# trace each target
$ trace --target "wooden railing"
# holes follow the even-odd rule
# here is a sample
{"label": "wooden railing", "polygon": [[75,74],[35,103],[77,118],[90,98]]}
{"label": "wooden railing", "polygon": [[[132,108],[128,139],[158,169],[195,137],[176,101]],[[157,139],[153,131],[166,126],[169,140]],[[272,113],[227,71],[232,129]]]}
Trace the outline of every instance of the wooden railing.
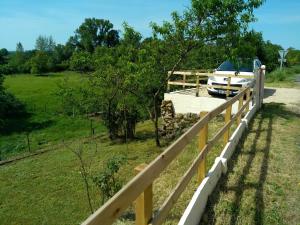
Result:
{"label": "wooden railing", "polygon": [[[225,144],[229,141],[230,129],[234,122],[240,123],[244,112],[249,111],[249,105],[252,98],[250,94],[250,87],[241,90],[240,93],[224,103],[212,111],[208,112],[201,112],[201,119],[196,123],[185,133],[180,137],[155,159],[148,165],[142,165],[137,168],[138,174],[130,181],[114,196],[109,200],[99,209],[90,216],[83,224],[88,225],[105,225],[112,224],[135,200],[136,225],[142,225],[151,224],[153,225],[162,224],[172,207],[185,189],[193,176],[198,172],[198,179],[199,185],[205,177],[207,172],[205,164],[207,155],[209,152],[222,137]],[[153,214],[152,189],[152,184],[166,168],[184,149],[197,134],[199,134],[199,153],[171,193],[160,207],[157,213]],[[224,111],[225,109],[225,125],[208,141],[208,130],[209,122]],[[232,105],[238,101],[238,110],[233,116],[232,111]],[[242,101],[246,95],[246,102]]]}
{"label": "wooden railing", "polygon": [[[253,79],[256,77],[249,75],[240,75],[226,74],[222,75],[209,72],[198,71],[196,70],[190,71],[174,71],[172,75],[178,75],[182,76],[182,79],[178,80],[169,80],[167,84],[167,89],[169,93],[170,89],[170,86],[174,85],[177,86],[182,86],[184,90],[186,86],[187,87],[195,87],[196,89],[196,96],[199,96],[199,89],[203,87],[214,88],[222,89],[226,90],[226,96],[228,97],[230,93],[230,90],[240,90],[244,87],[240,87],[232,86],[231,83],[231,79],[234,78],[240,78]],[[201,84],[200,81],[203,80],[207,80],[208,78],[209,77],[226,77],[227,79],[227,85],[215,85]],[[170,75],[171,71],[169,71]]]}

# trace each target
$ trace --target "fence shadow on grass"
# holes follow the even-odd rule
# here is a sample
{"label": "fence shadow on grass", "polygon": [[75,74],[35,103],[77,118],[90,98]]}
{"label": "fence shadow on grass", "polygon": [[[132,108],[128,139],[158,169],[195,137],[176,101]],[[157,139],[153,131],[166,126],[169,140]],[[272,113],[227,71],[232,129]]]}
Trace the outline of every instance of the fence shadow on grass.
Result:
{"label": "fence shadow on grass", "polygon": [[[215,218],[219,216],[215,211],[214,208],[220,200],[220,193],[233,192],[233,200],[231,201],[230,214],[230,224],[234,225],[238,223],[238,218],[241,208],[241,203],[244,192],[250,189],[255,190],[255,206],[253,207],[255,210],[252,224],[263,224],[263,219],[265,210],[264,195],[264,186],[268,172],[268,168],[270,147],[272,139],[273,129],[272,124],[273,126],[274,119],[280,117],[288,120],[295,117],[300,118],[300,114],[295,113],[288,110],[284,107],[284,104],[271,103],[263,105],[264,106],[257,115],[255,119],[259,124],[254,128],[254,121],[250,122],[248,131],[242,138],[235,152],[229,161],[227,174],[223,177],[221,179],[213,193],[209,198],[205,212],[200,223],[201,224],[215,224],[216,222]],[[260,152],[263,153],[262,159],[260,164],[259,176],[258,181],[252,183],[246,182],[246,179],[249,174],[251,169],[254,167],[253,162],[256,154]],[[238,160],[241,155],[247,155],[246,161],[240,170],[241,174],[233,186],[229,186],[228,182],[229,180],[228,174],[234,173],[234,169],[238,162]],[[250,132],[256,133],[250,146],[246,148],[245,144],[247,140],[247,134]],[[266,135],[262,136],[262,132],[266,132]]]}

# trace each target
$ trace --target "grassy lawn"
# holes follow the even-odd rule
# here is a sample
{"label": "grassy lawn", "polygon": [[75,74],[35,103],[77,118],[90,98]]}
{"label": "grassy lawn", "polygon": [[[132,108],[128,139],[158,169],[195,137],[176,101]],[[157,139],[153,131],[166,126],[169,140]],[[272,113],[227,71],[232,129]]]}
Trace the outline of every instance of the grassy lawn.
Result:
{"label": "grassy lawn", "polygon": [[[2,160],[13,156],[23,154],[29,151],[26,134],[29,131],[29,136],[31,151],[47,147],[49,147],[62,142],[62,140],[67,140],[79,137],[89,136],[90,132],[90,120],[84,117],[72,117],[61,114],[62,109],[60,104],[59,97],[55,95],[57,87],[57,82],[61,81],[64,77],[69,77],[70,83],[74,85],[78,84],[86,79],[82,75],[72,72],[59,73],[49,74],[46,76],[22,75],[22,74],[7,76],[5,80],[5,87],[26,105],[26,108],[30,115],[21,119],[10,120],[5,129],[5,132],[0,133],[0,157]],[[95,121],[93,124],[98,135],[102,133],[106,130],[100,122]]]}
{"label": "grassy lawn", "polygon": [[295,79],[296,75],[300,75],[300,65],[296,66],[295,66],[287,68],[283,68],[283,70],[277,69],[271,72],[266,74],[266,86],[276,87],[285,88],[300,88],[298,84],[295,83]]}
{"label": "grassy lawn", "polygon": [[[22,160],[15,163],[0,167],[0,180],[1,184],[0,191],[0,221],[5,224],[78,224],[84,220],[90,213],[82,178],[79,169],[79,164],[78,160],[71,151],[65,148],[61,148],[60,150],[48,152],[44,154]],[[137,131],[137,138],[127,144],[121,143],[114,143],[109,140],[106,134],[94,140],[86,141],[75,141],[70,146],[72,149],[81,145],[84,151],[84,158],[86,163],[90,164],[90,174],[94,175],[101,171],[108,159],[115,155],[124,155],[128,159],[117,175],[124,185],[135,175],[134,168],[141,163],[148,163],[154,159],[164,148],[156,148],[153,136],[153,128],[150,121],[138,124]],[[193,142],[185,148],[185,150],[154,183],[154,211],[159,208],[193,160],[198,152],[197,145],[197,137]],[[180,218],[195,190],[197,186],[196,180],[194,178],[189,186],[170,213],[168,218],[165,224],[176,224]],[[96,209],[101,205],[99,192],[94,185],[90,183],[93,208]],[[132,208],[129,208],[119,220],[117,224],[133,224],[133,215]],[[208,161],[208,168],[212,165],[216,156],[219,155],[222,148],[222,144],[218,144],[214,150],[209,154]],[[221,117],[212,121],[209,126],[210,136],[224,123]],[[95,149],[97,143],[97,152]]]}
{"label": "grassy lawn", "polygon": [[300,115],[292,112],[280,104],[271,103],[265,104],[263,109],[258,114],[250,125],[249,130],[249,134],[245,135],[233,157],[229,165],[229,170],[227,175],[221,179],[218,187],[210,198],[206,213],[203,218],[202,224],[273,224],[300,224],[300,160]]}
{"label": "grassy lawn", "polygon": [[[299,224],[300,198],[300,161],[300,129],[299,114],[295,114],[279,104],[265,104],[264,109],[259,112],[249,127],[249,134],[244,137],[229,164],[229,172],[227,176],[222,178],[218,188],[211,197],[203,223],[210,224]],[[85,162],[90,165],[89,169],[90,175],[95,175],[102,171],[107,161],[114,156],[124,155],[127,159],[118,174],[118,178],[124,185],[135,175],[134,168],[142,163],[149,163],[165,148],[156,148],[153,136],[153,128],[150,121],[139,123],[136,130],[137,138],[127,143],[111,142],[106,134],[106,130],[100,122],[94,123],[96,127],[96,138],[92,140],[82,139],[90,133],[90,122],[87,118],[61,116],[58,98],[53,95],[57,82],[65,76],[69,76],[75,84],[81,82],[83,77],[75,73],[66,72],[44,77],[25,75],[7,77],[5,85],[30,108],[32,113],[30,117],[23,121],[13,121],[14,126],[11,132],[0,137],[0,148],[8,150],[2,153],[6,158],[26,151],[25,132],[20,125],[40,124],[30,132],[33,150],[54,144],[61,143],[62,139],[69,140],[69,148],[82,148]],[[80,172],[80,165],[78,159],[70,150],[63,146],[56,151],[52,151],[0,167],[0,224],[80,224],[90,213],[83,181]],[[153,184],[154,192],[154,211],[159,208],[198,153],[196,137]],[[165,224],[177,224],[181,216],[197,187],[195,176],[170,213]],[[89,180],[94,211],[101,206],[101,197],[99,191]],[[209,134],[210,138],[224,124],[223,117],[218,117],[209,123]],[[220,142],[208,155],[208,167],[209,169],[224,146]],[[134,218],[131,206],[118,221],[117,224],[133,224]],[[24,147],[17,148],[17,142],[23,143]]]}

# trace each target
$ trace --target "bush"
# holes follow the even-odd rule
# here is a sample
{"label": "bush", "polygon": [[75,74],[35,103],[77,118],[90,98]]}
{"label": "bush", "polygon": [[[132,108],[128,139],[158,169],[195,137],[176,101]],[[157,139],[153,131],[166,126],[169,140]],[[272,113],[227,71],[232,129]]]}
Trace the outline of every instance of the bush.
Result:
{"label": "bush", "polygon": [[286,68],[281,69],[283,70],[277,69],[270,73],[266,75],[266,82],[276,82],[291,81],[293,80],[295,75],[300,73],[300,66],[294,66],[296,67]]}
{"label": "bush", "polygon": [[92,56],[90,53],[82,51],[77,51],[79,52],[74,52],[71,58],[70,59],[70,69],[75,71],[84,72],[91,71],[94,69],[93,64]]}
{"label": "bush", "polygon": [[121,181],[116,177],[117,174],[122,164],[123,165],[126,161],[126,160],[124,156],[115,156],[109,160],[108,161],[106,165],[106,167],[98,176],[94,176],[93,179],[94,182],[99,189],[101,193],[102,199],[102,204],[107,200],[110,198],[117,192],[121,189],[122,185]]}
{"label": "bush", "polygon": [[9,64],[3,64],[5,65],[0,65],[0,74],[4,74],[8,75],[12,74],[16,72],[16,68],[13,66]]}

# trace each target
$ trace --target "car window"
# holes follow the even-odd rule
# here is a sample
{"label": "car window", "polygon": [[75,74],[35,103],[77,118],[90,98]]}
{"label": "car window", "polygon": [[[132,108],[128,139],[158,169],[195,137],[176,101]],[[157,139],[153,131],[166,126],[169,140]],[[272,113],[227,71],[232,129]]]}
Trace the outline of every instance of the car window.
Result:
{"label": "car window", "polygon": [[222,63],[217,69],[217,71],[236,71],[234,64],[229,61],[226,61]]}
{"label": "car window", "polygon": [[215,70],[220,71],[231,71],[248,72],[253,72],[253,60],[238,60],[238,61],[234,63],[228,60],[224,62]]}

